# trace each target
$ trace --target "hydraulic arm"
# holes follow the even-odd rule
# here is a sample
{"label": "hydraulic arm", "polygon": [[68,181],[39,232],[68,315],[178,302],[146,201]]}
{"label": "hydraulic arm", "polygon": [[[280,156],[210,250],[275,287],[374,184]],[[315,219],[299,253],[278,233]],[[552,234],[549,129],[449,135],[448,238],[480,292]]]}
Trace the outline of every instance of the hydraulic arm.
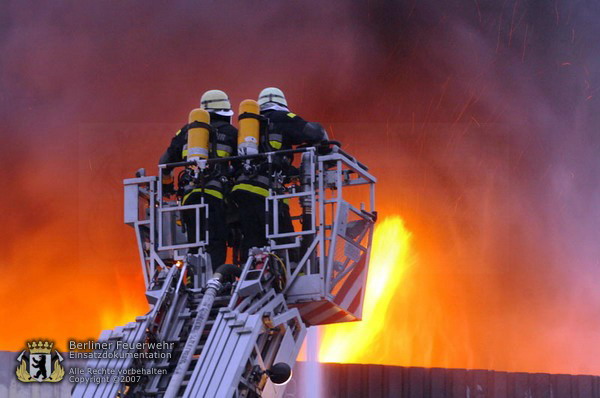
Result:
{"label": "hydraulic arm", "polygon": [[[358,320],[361,316],[376,211],[374,207],[374,189],[376,180],[360,162],[341,150],[339,143],[330,143],[322,147],[310,147],[287,151],[301,154],[300,176],[279,183],[284,189],[270,189],[266,202],[269,217],[266,228],[268,246],[251,249],[246,262],[240,266],[211,264],[206,249],[210,238],[204,221],[209,218],[208,203],[184,205],[178,200],[165,199],[162,193],[163,168],[204,167],[214,162],[257,160],[269,163],[284,151],[215,159],[203,159],[160,166],[158,177],[146,176],[144,170],[139,170],[135,178],[124,180],[125,222],[134,228],[146,287],[146,294],[151,310],[125,326],[102,332],[98,341],[132,343],[127,347],[134,347],[111,356],[99,351],[93,353],[85,367],[93,369],[110,369],[113,375],[129,375],[97,383],[82,383],[74,386],[73,397],[273,397],[282,397],[309,326]],[[292,208],[295,231],[282,232],[276,215],[283,204]],[[195,211],[197,232],[194,241],[189,241],[181,222],[181,212]]]}

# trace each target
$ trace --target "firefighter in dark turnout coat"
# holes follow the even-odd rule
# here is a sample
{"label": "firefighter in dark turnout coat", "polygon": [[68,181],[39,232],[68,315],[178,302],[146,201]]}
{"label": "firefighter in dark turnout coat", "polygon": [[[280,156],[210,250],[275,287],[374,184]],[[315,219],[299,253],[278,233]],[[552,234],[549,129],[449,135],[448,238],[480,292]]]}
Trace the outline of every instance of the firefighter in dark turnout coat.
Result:
{"label": "firefighter in dark turnout coat", "polygon": [[[258,100],[261,115],[266,119],[261,134],[259,147],[261,152],[267,152],[290,149],[295,145],[306,144],[317,144],[327,139],[327,133],[319,123],[308,122],[288,109],[287,102],[282,91],[277,88],[270,87],[261,91]],[[267,242],[265,231],[266,220],[265,203],[266,198],[269,194],[269,180],[272,184],[275,179],[269,177],[266,165],[264,163],[259,171],[253,175],[241,174],[237,179],[232,191],[232,197],[239,209],[240,221],[243,236],[241,251],[242,259],[247,258],[249,248],[266,246]],[[287,204],[283,203],[279,208],[279,233],[292,232],[294,231]],[[284,176],[288,174],[293,160],[292,155],[283,155],[274,157],[274,164],[270,170],[280,173]],[[276,183],[271,188],[277,191],[283,188]]]}
{"label": "firefighter in dark turnout coat", "polygon": [[[204,202],[208,204],[209,216],[208,226],[209,240],[207,251],[211,258],[212,268],[215,269],[226,261],[226,244],[228,231],[226,221],[226,211],[224,201],[228,192],[228,165],[224,163],[218,163],[209,166],[205,171],[203,188],[190,181],[179,181],[179,188],[183,193],[182,205],[199,204],[204,190]],[[202,95],[200,107],[208,111],[210,115],[210,124],[212,128],[209,140],[209,158],[220,158],[232,156],[237,154],[237,129],[231,125],[231,117],[233,113],[228,96],[221,90],[210,90]],[[160,164],[184,161],[187,157],[187,145],[189,125],[185,125],[173,138],[169,147],[160,159]],[[190,243],[196,241],[195,210],[184,210],[182,216]],[[174,192],[172,170],[165,169],[163,176],[163,192],[167,194]],[[197,252],[194,247],[190,252]]]}

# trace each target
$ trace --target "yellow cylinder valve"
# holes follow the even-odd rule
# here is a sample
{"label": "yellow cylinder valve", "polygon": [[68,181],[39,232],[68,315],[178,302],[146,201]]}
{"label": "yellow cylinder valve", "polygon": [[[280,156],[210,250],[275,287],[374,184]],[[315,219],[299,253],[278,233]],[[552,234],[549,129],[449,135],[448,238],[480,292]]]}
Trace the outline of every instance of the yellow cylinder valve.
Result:
{"label": "yellow cylinder valve", "polygon": [[239,110],[239,115],[238,119],[239,123],[238,140],[238,155],[252,155],[258,153],[258,149],[260,129],[259,119],[260,113],[260,108],[258,104],[255,100],[247,99],[240,103]]}
{"label": "yellow cylinder valve", "polygon": [[187,152],[188,153],[187,158],[189,160],[204,159],[208,159],[209,155],[209,131],[210,115],[206,110],[197,108],[191,111],[189,115],[189,119],[190,127],[188,131]]}

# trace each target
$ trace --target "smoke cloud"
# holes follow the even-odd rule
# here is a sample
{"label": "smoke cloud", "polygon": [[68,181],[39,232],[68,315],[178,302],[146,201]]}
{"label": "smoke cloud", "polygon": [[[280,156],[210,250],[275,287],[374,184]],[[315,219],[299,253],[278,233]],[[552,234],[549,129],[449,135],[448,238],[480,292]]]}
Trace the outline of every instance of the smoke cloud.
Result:
{"label": "smoke cloud", "polygon": [[[390,309],[390,337],[381,343],[398,350],[409,345],[413,353],[410,365],[495,368],[510,370],[599,373],[598,331],[600,191],[598,187],[600,139],[598,135],[599,7],[593,2],[507,0],[500,3],[479,1],[429,2],[237,2],[101,3],[65,2],[43,5],[28,1],[0,3],[0,165],[6,177],[0,204],[2,210],[0,299],[7,304],[0,312],[1,319],[14,319],[14,328],[1,331],[2,349],[19,349],[24,338],[43,336],[91,337],[146,310],[132,231],[121,224],[121,181],[143,166],[153,175],[159,155],[206,89],[223,88],[236,103],[271,85],[284,89],[294,113],[325,124],[331,135],[363,160],[379,178],[378,203],[383,215],[400,214],[412,234],[419,261],[412,270],[408,297],[399,293],[399,306]],[[393,342],[393,329],[414,326],[414,340],[398,345]]]}

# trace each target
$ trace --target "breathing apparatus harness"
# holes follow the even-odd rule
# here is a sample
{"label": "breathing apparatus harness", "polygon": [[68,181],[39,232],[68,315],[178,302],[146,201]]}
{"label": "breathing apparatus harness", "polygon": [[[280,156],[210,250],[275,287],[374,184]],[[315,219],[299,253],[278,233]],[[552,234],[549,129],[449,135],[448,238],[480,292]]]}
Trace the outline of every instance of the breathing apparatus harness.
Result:
{"label": "breathing apparatus harness", "polygon": [[[199,166],[189,165],[179,172],[177,179],[177,185],[178,189],[176,193],[179,200],[183,202],[183,198],[194,189],[201,188],[203,192],[207,182],[215,180],[219,182],[224,186],[228,184],[227,172],[222,169],[227,167],[220,163],[215,163],[200,169]],[[198,121],[187,124],[188,129],[200,127],[206,128],[209,132],[209,158],[217,157],[217,143],[218,127]]]}
{"label": "breathing apparatus harness", "polygon": [[[288,172],[291,167],[291,159],[283,155],[273,155],[270,160],[263,157],[244,161],[237,171],[236,176],[244,175],[247,179],[265,178],[269,179],[268,185],[278,193],[282,193],[285,189],[284,185]],[[282,140],[281,135],[274,132],[274,126],[267,116],[245,112],[239,115],[238,120],[249,118],[255,119],[259,121],[259,143],[258,148],[260,153],[275,152],[281,148]],[[272,146],[272,142],[279,142],[279,147]]]}

